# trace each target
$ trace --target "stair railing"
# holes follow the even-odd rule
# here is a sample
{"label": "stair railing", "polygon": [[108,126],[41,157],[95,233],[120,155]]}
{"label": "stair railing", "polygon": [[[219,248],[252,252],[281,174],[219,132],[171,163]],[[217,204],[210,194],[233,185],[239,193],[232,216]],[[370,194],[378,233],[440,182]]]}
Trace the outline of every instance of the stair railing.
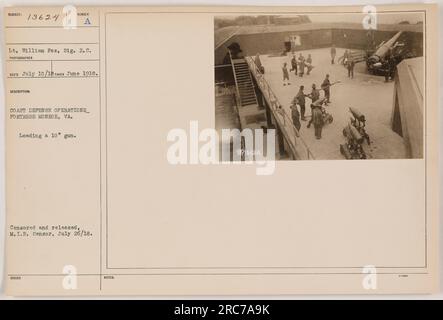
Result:
{"label": "stair railing", "polygon": [[242,105],[241,102],[239,89],[238,85],[238,81],[236,76],[236,72],[233,59],[232,56],[231,52],[228,48],[228,51],[232,68],[234,77],[235,84],[236,90],[236,94],[235,94],[237,106],[239,109]]}

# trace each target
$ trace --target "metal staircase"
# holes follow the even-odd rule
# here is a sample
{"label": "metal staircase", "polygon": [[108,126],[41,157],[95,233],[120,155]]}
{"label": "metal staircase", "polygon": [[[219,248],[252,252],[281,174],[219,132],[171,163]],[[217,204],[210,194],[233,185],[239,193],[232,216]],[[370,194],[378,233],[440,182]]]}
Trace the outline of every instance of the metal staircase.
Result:
{"label": "metal staircase", "polygon": [[241,106],[253,105],[257,105],[257,99],[251,75],[249,69],[249,67],[244,58],[240,59],[231,59],[233,70],[235,82]]}

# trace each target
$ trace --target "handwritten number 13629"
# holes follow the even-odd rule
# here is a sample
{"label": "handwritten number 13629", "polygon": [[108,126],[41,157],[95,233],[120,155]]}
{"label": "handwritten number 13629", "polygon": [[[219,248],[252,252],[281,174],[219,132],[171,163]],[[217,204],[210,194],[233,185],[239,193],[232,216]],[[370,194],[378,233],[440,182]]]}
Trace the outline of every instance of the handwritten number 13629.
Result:
{"label": "handwritten number 13629", "polygon": [[29,14],[27,20],[30,21],[56,21],[58,20],[60,15],[58,14],[31,14],[33,13]]}

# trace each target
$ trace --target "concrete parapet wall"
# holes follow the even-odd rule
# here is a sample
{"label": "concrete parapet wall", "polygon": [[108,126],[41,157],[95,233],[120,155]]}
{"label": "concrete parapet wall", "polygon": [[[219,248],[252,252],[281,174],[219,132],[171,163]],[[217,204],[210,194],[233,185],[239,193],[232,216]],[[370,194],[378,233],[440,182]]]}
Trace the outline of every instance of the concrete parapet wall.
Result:
{"label": "concrete parapet wall", "polygon": [[[322,27],[318,29],[299,28],[300,30],[254,33],[239,33],[233,36],[215,50],[215,65],[223,64],[223,60],[227,52],[227,47],[234,42],[237,42],[241,47],[244,56],[253,56],[258,53],[263,54],[280,54],[285,50],[284,43],[291,36],[296,35],[300,36],[301,41],[301,45],[296,47],[296,50],[304,50],[329,47],[333,44],[338,47],[363,50],[367,49],[370,42],[368,31],[363,29],[335,28]],[[423,33],[414,31],[403,31],[402,39],[407,41],[419,57],[423,54]],[[383,41],[387,40],[397,33],[397,30],[377,30],[373,32],[374,43],[378,45]]]}

